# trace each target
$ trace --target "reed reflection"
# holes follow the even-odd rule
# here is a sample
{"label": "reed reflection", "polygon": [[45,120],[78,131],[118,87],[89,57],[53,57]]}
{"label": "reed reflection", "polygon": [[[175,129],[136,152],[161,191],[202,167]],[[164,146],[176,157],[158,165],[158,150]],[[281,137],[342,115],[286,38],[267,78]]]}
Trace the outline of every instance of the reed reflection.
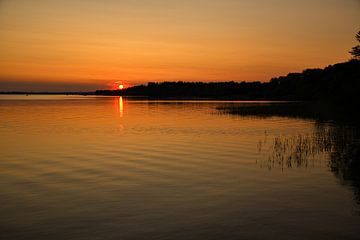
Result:
{"label": "reed reflection", "polygon": [[301,133],[294,135],[283,136],[279,135],[270,137],[266,132],[263,139],[259,140],[258,145],[259,156],[258,163],[260,167],[265,167],[269,169],[280,169],[283,171],[288,168],[304,168],[311,167],[324,163],[328,166],[332,173],[339,179],[342,184],[352,186],[356,202],[360,203],[360,128],[358,123],[354,122],[355,117],[350,112],[340,111],[329,111],[329,108],[318,108],[313,105],[308,108],[304,105],[294,104],[277,103],[273,105],[271,104],[246,105],[242,106],[223,106],[219,108],[220,113],[234,115],[257,118],[278,117],[310,119],[314,122],[314,130],[309,133]]}
{"label": "reed reflection", "polygon": [[293,168],[312,167],[320,163],[323,158],[331,171],[340,181],[344,185],[348,185],[352,186],[355,201],[360,204],[360,132],[358,128],[325,124],[316,124],[314,132],[310,134],[299,134],[295,136],[276,136],[271,141],[259,140],[259,148],[260,158],[258,162],[262,167],[266,167],[270,170],[276,168],[281,168],[282,171],[287,168]]}
{"label": "reed reflection", "polygon": [[281,167],[282,171],[284,168],[303,167],[307,167],[315,164],[315,160],[327,159],[330,157],[328,165],[333,170],[338,171],[339,168],[334,166],[341,166],[352,165],[352,162],[358,161],[359,157],[359,151],[360,147],[358,142],[359,138],[358,129],[349,127],[332,125],[333,124],[320,123],[322,124],[315,124],[315,128],[313,132],[304,134],[299,134],[287,136],[274,136],[270,142],[265,134],[264,140],[260,140],[258,144],[258,149],[261,156],[260,160],[260,164],[267,167],[269,169]]}

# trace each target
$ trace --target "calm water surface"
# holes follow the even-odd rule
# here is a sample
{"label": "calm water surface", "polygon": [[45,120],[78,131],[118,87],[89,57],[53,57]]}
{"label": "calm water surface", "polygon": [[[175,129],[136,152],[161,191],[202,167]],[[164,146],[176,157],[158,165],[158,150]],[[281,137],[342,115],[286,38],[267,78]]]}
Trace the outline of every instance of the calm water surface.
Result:
{"label": "calm water surface", "polygon": [[[262,117],[225,114],[218,110],[220,106],[246,104],[237,102],[175,101],[148,101],[111,97],[51,96],[22,96],[0,95],[0,239],[359,239],[360,229],[358,178],[347,171],[348,159],[353,158],[354,147],[348,142],[349,132],[347,128],[337,128],[330,123],[320,123],[314,120],[286,117]],[[354,134],[350,131],[350,141],[359,141]],[[334,137],[334,132],[342,139],[341,145]]]}

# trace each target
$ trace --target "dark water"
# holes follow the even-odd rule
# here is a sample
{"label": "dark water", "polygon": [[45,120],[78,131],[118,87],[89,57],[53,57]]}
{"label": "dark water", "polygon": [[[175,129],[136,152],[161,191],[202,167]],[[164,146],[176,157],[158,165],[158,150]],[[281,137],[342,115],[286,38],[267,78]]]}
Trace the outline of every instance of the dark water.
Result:
{"label": "dark water", "polygon": [[133,100],[115,97],[38,96],[0,96],[0,239],[360,239],[359,191],[359,131],[352,125],[340,124],[327,118],[319,120],[311,115],[287,113],[284,109],[273,111],[267,108],[277,103],[256,103],[268,110],[239,111],[238,107],[251,104],[240,102],[154,101]]}

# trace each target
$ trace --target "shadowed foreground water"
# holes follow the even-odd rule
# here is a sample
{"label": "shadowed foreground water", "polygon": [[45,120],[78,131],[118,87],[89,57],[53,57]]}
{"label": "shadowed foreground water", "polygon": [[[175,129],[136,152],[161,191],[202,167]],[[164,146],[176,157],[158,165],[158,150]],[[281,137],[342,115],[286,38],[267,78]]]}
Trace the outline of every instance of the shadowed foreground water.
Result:
{"label": "shadowed foreground water", "polygon": [[359,189],[357,170],[359,136],[357,130],[350,127],[341,127],[330,121],[320,122],[315,119],[289,115],[269,115],[265,117],[255,113],[238,114],[220,110],[225,106],[245,104],[241,103],[182,101],[148,101],[108,97],[50,96],[10,96],[0,96],[0,239],[356,239],[360,236]]}

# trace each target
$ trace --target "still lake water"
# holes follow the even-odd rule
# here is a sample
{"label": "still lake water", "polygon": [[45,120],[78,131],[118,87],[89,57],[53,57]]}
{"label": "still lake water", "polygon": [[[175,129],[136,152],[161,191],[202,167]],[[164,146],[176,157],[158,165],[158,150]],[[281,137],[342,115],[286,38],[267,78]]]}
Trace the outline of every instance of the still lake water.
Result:
{"label": "still lake water", "polygon": [[[150,101],[129,99],[117,97],[71,96],[24,96],[0,95],[0,239],[345,239],[360,239],[359,190],[357,176],[346,170],[349,156],[348,152],[354,152],[354,148],[346,137],[342,144],[333,143],[333,131],[339,136],[349,136],[343,133],[345,128],[337,128],[331,123],[307,119],[278,116],[263,117],[228,114],[218,109],[224,106],[253,103],[204,101]],[[350,130],[351,141],[359,141]]]}

